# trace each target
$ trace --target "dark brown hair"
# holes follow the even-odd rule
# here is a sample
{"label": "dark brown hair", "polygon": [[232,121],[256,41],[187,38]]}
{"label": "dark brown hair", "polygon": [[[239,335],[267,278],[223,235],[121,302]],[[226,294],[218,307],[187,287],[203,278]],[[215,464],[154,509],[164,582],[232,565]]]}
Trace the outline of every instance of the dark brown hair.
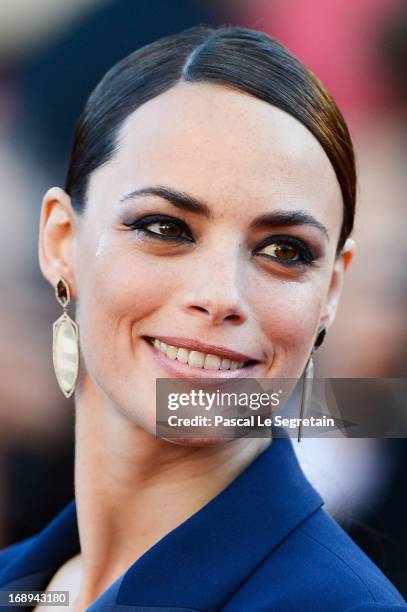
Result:
{"label": "dark brown hair", "polygon": [[108,71],[89,97],[78,123],[65,188],[72,199],[74,209],[80,212],[85,205],[88,180],[93,171],[112,157],[117,146],[118,131],[124,120],[140,106],[180,82],[206,82],[231,87],[267,102],[290,114],[308,128],[321,144],[335,171],[343,197],[343,217],[337,252],[341,250],[354,225],[356,190],[356,174],[353,147],[349,132],[343,117],[335,102],[315,76],[283,46],[267,34],[240,27],[224,26],[217,28],[197,26],[176,34],[165,37],[138,50],[124,58]]}

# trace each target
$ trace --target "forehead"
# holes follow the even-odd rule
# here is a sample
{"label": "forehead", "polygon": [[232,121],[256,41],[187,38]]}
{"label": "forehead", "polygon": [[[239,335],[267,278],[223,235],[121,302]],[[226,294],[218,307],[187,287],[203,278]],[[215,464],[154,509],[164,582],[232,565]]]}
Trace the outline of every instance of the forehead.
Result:
{"label": "forehead", "polygon": [[235,214],[238,204],[249,214],[260,207],[264,213],[264,208],[306,208],[320,217],[334,233],[339,231],[342,215],[342,201],[340,189],[333,167],[318,141],[305,126],[284,111],[254,97],[223,86],[200,83],[182,83],[144,104],[127,118],[120,129],[117,150],[112,160],[94,173],[99,185],[119,198],[125,193],[139,187],[160,184],[187,191],[207,201],[214,209],[226,214],[229,210]]}

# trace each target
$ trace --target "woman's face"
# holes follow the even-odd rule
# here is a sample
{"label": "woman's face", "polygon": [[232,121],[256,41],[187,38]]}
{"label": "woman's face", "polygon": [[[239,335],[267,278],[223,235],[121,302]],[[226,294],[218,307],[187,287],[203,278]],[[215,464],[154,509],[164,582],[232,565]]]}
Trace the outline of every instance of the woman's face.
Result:
{"label": "woman's face", "polygon": [[[59,190],[50,190],[45,198],[43,212],[44,273],[54,285],[59,271],[69,282],[77,304],[76,319],[79,325],[82,357],[82,376],[109,405],[149,431],[155,431],[155,379],[189,376],[239,376],[263,378],[299,378],[304,368],[320,326],[329,326],[333,318],[350,252],[336,259],[335,254],[342,221],[342,197],[335,173],[321,145],[301,123],[268,103],[224,87],[207,84],[180,84],[138,108],[122,125],[116,154],[91,175],[85,212],[81,216],[73,215],[68,198]],[[74,220],[70,232],[46,233],[50,221],[62,222],[64,215]],[[167,357],[146,338],[165,338],[168,345],[185,346],[183,351],[170,350]],[[221,348],[243,354],[236,370],[216,369],[229,366]],[[196,341],[219,348],[191,354],[185,347],[197,350]],[[249,367],[240,363],[250,359],[257,361]]]}

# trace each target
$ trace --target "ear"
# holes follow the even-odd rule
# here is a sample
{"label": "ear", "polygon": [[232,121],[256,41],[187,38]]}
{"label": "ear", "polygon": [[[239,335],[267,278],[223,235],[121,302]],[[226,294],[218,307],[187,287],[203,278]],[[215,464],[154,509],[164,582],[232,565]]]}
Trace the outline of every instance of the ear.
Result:
{"label": "ear", "polygon": [[39,260],[41,272],[54,287],[60,274],[68,282],[72,299],[76,298],[77,294],[74,270],[76,226],[76,220],[69,195],[59,187],[53,187],[47,191],[43,199],[40,218],[39,239]]}
{"label": "ear", "polygon": [[342,291],[344,282],[345,274],[352,260],[356,246],[354,240],[348,238],[343,248],[336,258],[325,302],[322,311],[319,326],[328,329],[333,322],[335,318],[339,301]]}

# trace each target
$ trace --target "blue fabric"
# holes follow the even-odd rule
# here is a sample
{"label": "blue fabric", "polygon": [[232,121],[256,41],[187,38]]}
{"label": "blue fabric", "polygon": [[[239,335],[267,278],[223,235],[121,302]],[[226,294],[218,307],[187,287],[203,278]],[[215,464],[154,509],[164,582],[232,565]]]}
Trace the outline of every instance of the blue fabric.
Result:
{"label": "blue fabric", "polygon": [[[200,510],[164,537],[145,553],[88,608],[89,612],[160,610],[164,612],[187,611],[261,612],[344,612],[394,612],[407,609],[404,599],[382,573],[323,509],[323,500],[304,477],[289,438],[275,438],[269,448],[265,451],[225,489]],[[16,544],[0,552],[0,590],[15,588],[43,590],[58,568],[79,551],[75,499],[43,530],[34,537]]]}

